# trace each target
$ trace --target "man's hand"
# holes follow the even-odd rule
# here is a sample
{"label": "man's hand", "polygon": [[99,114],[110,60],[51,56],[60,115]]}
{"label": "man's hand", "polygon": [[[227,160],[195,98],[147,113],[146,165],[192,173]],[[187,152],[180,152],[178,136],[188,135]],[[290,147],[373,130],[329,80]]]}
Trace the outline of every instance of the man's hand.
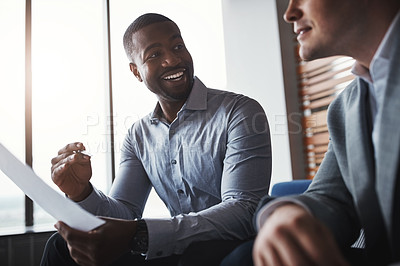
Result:
{"label": "man's hand", "polygon": [[349,266],[343,257],[330,231],[320,222],[316,219],[303,208],[297,205],[289,204],[277,208],[266,221],[262,226],[255,241],[253,251],[253,258],[255,265],[259,266],[282,265],[288,265],[293,266],[297,265],[318,266],[328,265],[337,266]]}
{"label": "man's hand", "polygon": [[81,142],[75,142],[67,145],[58,152],[58,156],[54,157],[51,161],[52,165],[51,170],[53,182],[74,201],[80,201],[86,198],[93,189],[89,183],[92,173],[90,156],[78,152],[86,149]]}
{"label": "man's hand", "polygon": [[103,218],[106,222],[105,224],[94,230],[87,232],[85,232],[73,229],[61,222],[57,222],[55,226],[60,234],[65,240],[67,243],[71,256],[75,262],[82,266],[95,266],[108,265],[130,250],[130,242],[136,231],[136,221],[132,221],[108,218]]}

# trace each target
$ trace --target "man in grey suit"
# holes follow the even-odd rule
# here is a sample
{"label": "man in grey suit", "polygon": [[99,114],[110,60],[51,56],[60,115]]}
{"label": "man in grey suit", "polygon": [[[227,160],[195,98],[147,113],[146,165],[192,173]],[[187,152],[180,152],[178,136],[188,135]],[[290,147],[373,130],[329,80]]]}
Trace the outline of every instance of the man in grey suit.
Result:
{"label": "man in grey suit", "polygon": [[[300,45],[300,55],[305,61],[335,55],[345,55],[353,57],[356,61],[352,72],[358,77],[331,103],[328,113],[328,124],[330,135],[330,144],[324,160],[308,191],[302,195],[275,199],[268,197],[264,199],[255,220],[259,230],[253,249],[253,260],[256,265],[347,265],[351,264],[364,265],[386,265],[400,261],[400,174],[399,170],[400,138],[400,0],[290,0],[284,18],[287,22],[292,23]],[[362,252],[356,253],[349,251],[349,247],[357,238],[362,227],[365,233],[366,247]]]}

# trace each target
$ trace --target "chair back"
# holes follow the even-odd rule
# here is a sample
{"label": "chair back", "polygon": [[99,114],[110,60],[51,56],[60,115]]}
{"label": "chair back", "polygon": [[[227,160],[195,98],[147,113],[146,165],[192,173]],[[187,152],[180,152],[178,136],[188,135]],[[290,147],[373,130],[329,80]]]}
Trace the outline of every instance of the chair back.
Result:
{"label": "chair back", "polygon": [[306,179],[302,180],[295,180],[284,182],[277,183],[272,187],[271,192],[271,196],[275,197],[292,195],[299,194],[300,194],[307,190],[312,180]]}

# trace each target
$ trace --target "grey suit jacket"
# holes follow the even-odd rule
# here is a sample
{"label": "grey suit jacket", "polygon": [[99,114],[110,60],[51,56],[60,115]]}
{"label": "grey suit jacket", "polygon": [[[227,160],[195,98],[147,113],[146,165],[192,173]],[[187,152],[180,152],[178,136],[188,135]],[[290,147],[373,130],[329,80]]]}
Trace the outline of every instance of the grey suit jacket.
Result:
{"label": "grey suit jacket", "polygon": [[[325,223],[332,230],[341,248],[348,247],[356,240],[361,227],[365,229],[366,243],[366,253],[371,264],[382,265],[390,261],[400,260],[400,238],[394,234],[400,228],[400,223],[394,225],[394,209],[399,210],[400,196],[395,191],[396,183],[400,182],[399,172],[400,136],[400,33],[395,43],[396,51],[391,63],[388,84],[384,96],[383,104],[376,117],[376,124],[379,128],[379,139],[375,157],[371,137],[367,97],[368,89],[361,79],[357,78],[331,103],[328,112],[328,126],[330,134],[330,142],[328,150],[317,174],[306,194],[295,196],[298,200],[307,205],[314,215]],[[261,206],[272,199],[267,197],[262,200]]]}

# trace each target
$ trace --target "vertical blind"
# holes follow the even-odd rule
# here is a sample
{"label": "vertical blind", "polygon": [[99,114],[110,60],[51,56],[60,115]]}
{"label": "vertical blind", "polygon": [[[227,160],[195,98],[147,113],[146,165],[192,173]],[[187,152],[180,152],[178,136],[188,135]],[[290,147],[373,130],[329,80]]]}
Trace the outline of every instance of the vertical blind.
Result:
{"label": "vertical blind", "polygon": [[305,155],[307,160],[306,173],[308,179],[312,179],[316,173],[323,159],[328,146],[329,136],[326,119],[327,109],[330,103],[354,78],[351,72],[351,68],[354,63],[354,59],[342,56],[335,56],[306,62],[298,58],[299,63],[297,69],[298,81],[300,94],[299,96],[302,104],[303,114],[302,125],[303,123],[303,135],[305,150]]}

